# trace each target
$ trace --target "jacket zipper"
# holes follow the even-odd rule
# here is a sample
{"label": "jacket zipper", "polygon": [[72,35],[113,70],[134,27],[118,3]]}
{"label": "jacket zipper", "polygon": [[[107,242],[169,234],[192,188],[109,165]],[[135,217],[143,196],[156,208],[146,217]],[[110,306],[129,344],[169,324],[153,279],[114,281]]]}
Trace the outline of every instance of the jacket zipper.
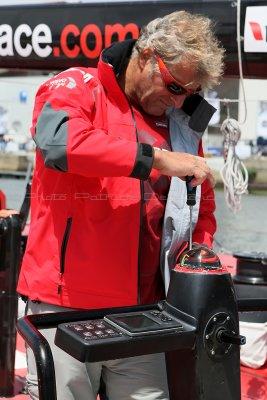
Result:
{"label": "jacket zipper", "polygon": [[60,282],[58,285],[58,294],[61,294],[62,290],[62,282],[63,276],[65,269],[65,263],[66,251],[69,238],[70,234],[71,227],[72,223],[72,217],[68,217],[66,225],[61,246],[60,261],[60,270],[59,274],[60,278]]}
{"label": "jacket zipper", "polygon": [[[141,287],[140,289],[141,281],[141,244],[143,233],[143,217],[144,197],[144,183],[141,179],[140,182],[140,192],[141,196],[140,203],[140,222],[139,233],[138,254],[138,281],[137,283],[138,287],[137,300],[137,304],[141,304]],[[131,111],[135,129],[137,143],[139,143],[138,133],[135,119],[133,110],[129,103]]]}
{"label": "jacket zipper", "polygon": [[[137,286],[138,284],[137,300],[137,304],[141,304],[141,291],[140,287],[141,279],[141,270],[140,272],[141,266],[140,267],[141,261],[141,244],[143,229],[142,230],[143,221],[143,217],[144,197],[144,183],[141,179],[140,182],[140,193],[141,197],[140,202],[140,224],[139,233],[138,254],[138,279]],[[129,100],[124,92],[122,91],[128,103],[129,107],[131,111],[133,121],[136,135],[136,140],[138,144],[139,142],[137,127],[136,122],[133,110],[129,101]]]}

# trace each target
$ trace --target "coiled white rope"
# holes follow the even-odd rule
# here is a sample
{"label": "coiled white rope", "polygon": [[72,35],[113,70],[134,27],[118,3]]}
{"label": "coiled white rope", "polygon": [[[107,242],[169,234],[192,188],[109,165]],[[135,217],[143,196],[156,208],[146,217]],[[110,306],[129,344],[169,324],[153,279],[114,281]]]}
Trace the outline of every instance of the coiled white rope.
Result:
{"label": "coiled white rope", "polygon": [[238,122],[234,119],[228,117],[222,124],[221,129],[224,138],[223,142],[224,156],[225,163],[220,172],[224,185],[224,192],[226,204],[234,213],[241,209],[241,196],[247,192],[248,182],[248,172],[244,164],[237,155],[235,149],[236,145],[240,138],[241,134],[240,128]]}
{"label": "coiled white rope", "polygon": [[[224,190],[226,205],[234,212],[241,210],[241,196],[246,193],[248,193],[247,189],[248,185],[248,172],[244,164],[237,155],[235,149],[236,145],[240,138],[241,132],[238,122],[234,119],[230,118],[229,111],[229,101],[225,103],[227,107],[227,118],[222,124],[221,128],[224,138],[223,144],[224,152],[224,157],[225,163],[220,172],[224,185]],[[241,0],[237,0],[236,6],[237,8],[236,20],[237,26],[237,40],[238,60],[240,79],[241,88],[243,96],[245,115],[244,113],[244,118],[241,124],[244,124],[247,118],[247,101],[245,91],[242,64],[241,39],[240,29],[241,15]]]}

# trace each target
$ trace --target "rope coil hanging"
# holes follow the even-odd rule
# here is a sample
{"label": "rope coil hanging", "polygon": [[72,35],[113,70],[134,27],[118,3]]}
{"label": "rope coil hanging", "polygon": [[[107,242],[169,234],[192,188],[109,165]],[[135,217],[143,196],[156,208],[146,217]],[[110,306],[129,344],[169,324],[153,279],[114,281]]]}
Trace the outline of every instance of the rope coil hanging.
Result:
{"label": "rope coil hanging", "polygon": [[221,130],[224,139],[223,141],[224,157],[225,163],[220,172],[224,185],[225,200],[228,206],[234,213],[241,209],[241,196],[247,192],[248,182],[248,172],[245,166],[236,153],[235,148],[241,136],[241,131],[238,122],[234,119],[229,117],[229,111],[227,107],[227,118],[222,122]]}
{"label": "rope coil hanging", "polygon": [[[220,128],[224,138],[223,143],[225,163],[220,172],[224,185],[225,200],[228,206],[234,213],[241,209],[241,196],[246,193],[248,193],[247,189],[248,185],[248,172],[245,166],[236,153],[235,149],[241,135],[241,131],[238,122],[234,119],[230,118],[229,107],[229,102],[225,102],[227,109],[227,117]],[[236,6],[237,8],[236,18],[237,28],[237,38],[238,61],[240,78],[240,82],[244,103],[244,119],[240,124],[244,124],[247,118],[247,102],[244,83],[242,63],[241,38],[240,30],[241,20],[241,0],[237,0]]]}

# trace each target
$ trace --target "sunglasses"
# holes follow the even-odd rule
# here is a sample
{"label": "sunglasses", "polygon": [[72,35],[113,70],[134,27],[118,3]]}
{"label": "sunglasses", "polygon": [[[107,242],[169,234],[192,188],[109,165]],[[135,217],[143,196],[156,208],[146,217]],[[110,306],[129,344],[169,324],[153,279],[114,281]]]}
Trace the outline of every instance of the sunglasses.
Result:
{"label": "sunglasses", "polygon": [[159,68],[162,79],[168,91],[173,95],[179,96],[180,95],[185,95],[187,96],[199,93],[202,89],[200,85],[196,90],[188,89],[187,89],[183,86],[172,76],[167,67],[159,55],[155,54],[155,55]]}

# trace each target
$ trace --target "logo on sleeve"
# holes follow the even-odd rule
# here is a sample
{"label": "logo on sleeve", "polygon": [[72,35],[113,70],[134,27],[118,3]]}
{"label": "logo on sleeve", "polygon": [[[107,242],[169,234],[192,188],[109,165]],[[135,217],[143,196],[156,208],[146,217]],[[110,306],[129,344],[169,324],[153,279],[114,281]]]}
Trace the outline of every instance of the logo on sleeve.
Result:
{"label": "logo on sleeve", "polygon": [[71,77],[68,77],[64,78],[59,78],[51,80],[45,85],[49,87],[49,91],[50,90],[58,89],[60,87],[67,87],[68,89],[72,89],[76,87],[77,85],[75,80]]}

